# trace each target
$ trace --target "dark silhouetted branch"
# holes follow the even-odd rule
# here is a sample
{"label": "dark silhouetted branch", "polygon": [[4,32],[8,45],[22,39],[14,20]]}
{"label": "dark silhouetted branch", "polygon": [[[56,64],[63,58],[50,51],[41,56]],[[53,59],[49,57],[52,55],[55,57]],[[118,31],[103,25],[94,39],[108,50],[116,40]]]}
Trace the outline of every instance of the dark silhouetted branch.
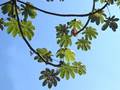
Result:
{"label": "dark silhouetted branch", "polygon": [[22,37],[26,44],[32,52],[33,52],[41,58],[43,62],[46,62],[44,63],[55,67],[60,67],[62,63],[60,60],[59,64],[55,64],[51,63],[44,59],[44,57],[37,52],[36,51],[30,44],[25,37],[23,33],[23,31],[21,27],[19,16],[18,14],[16,1],[13,0],[13,1],[15,5],[15,10],[18,24],[19,29]]}
{"label": "dark silhouetted branch", "polygon": [[108,4],[107,2],[102,8],[98,9],[95,11],[84,14],[63,14],[51,12],[44,10],[43,10],[39,8],[29,4],[20,0],[16,0],[19,2],[26,5],[29,5],[33,8],[41,12],[52,15],[56,16],[67,17],[85,17],[96,13],[104,9]]}

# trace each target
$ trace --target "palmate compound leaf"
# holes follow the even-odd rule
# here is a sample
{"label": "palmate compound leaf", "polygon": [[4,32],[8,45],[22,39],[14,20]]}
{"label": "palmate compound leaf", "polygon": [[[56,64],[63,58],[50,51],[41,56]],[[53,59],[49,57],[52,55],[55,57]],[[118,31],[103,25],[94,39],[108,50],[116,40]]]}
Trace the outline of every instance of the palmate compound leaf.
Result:
{"label": "palmate compound leaf", "polygon": [[90,21],[94,23],[95,21],[96,25],[100,25],[99,24],[104,22],[104,19],[106,16],[104,12],[105,11],[100,11],[96,13],[89,16],[90,20]]}
{"label": "palmate compound leaf", "polygon": [[61,25],[63,24],[58,24],[60,25],[56,26],[56,33],[57,31],[56,35],[57,41],[57,45],[58,43],[60,47],[67,47],[72,44],[71,37],[71,35],[68,35],[69,31],[67,26],[65,24]]}
{"label": "palmate compound leaf", "polygon": [[58,24],[60,25],[56,26],[56,30],[57,34],[56,32],[56,38],[59,38],[65,34],[68,34],[69,32],[68,28],[66,24]]}
{"label": "palmate compound leaf", "polygon": [[58,81],[60,81],[60,80],[59,76],[58,78],[59,72],[58,70],[51,69],[51,70],[47,68],[46,69],[46,70],[41,71],[41,77],[40,75],[39,80],[43,80],[43,84],[41,85],[45,86],[48,85],[48,88],[52,88],[53,84],[56,88]]}
{"label": "palmate compound leaf", "polygon": [[[52,56],[53,56],[51,51],[49,51],[45,48],[37,48],[36,51],[42,56],[43,56],[44,59],[50,62],[52,61],[51,55]],[[43,62],[41,57],[37,56],[36,57],[35,55],[34,60],[37,60],[39,62]]]}
{"label": "palmate compound leaf", "polygon": [[80,75],[86,74],[86,70],[85,65],[84,65],[80,62],[76,62],[72,63],[73,66],[72,67],[74,68],[74,72],[79,74]]}
{"label": "palmate compound leaf", "polygon": [[57,43],[58,45],[59,43],[60,47],[65,47],[65,48],[71,45],[72,45],[71,36],[66,34],[64,34],[64,35],[58,38]]}
{"label": "palmate compound leaf", "polygon": [[88,40],[92,40],[92,39],[97,37],[98,33],[97,33],[96,29],[90,26],[91,27],[87,27],[86,29],[82,34],[86,36],[84,37]]}
{"label": "palmate compound leaf", "polygon": [[73,19],[75,20],[71,20],[71,21],[67,23],[69,28],[76,29],[81,29],[81,28],[83,25],[81,21],[79,20]]}
{"label": "palmate compound leaf", "polygon": [[110,17],[106,18],[105,22],[102,27],[102,29],[103,31],[107,29],[109,27],[110,28],[115,32],[118,27],[117,21],[119,21],[119,18],[115,18],[115,16]]}
{"label": "palmate compound leaf", "polygon": [[[21,36],[21,34],[19,29],[17,20],[14,18],[10,18],[10,20],[9,21],[5,23],[5,25],[7,28],[7,32],[8,34],[12,34],[13,37],[16,37],[17,35]],[[22,21],[20,22],[21,26],[21,27],[23,31],[24,36],[28,38],[30,41],[34,35],[34,31],[32,30],[35,30],[35,27],[33,26],[31,21]]]}
{"label": "palmate compound leaf", "polygon": [[80,49],[86,51],[90,49],[91,47],[90,46],[91,42],[90,41],[83,38],[82,39],[78,39],[77,43],[76,41],[77,49]]}
{"label": "palmate compound leaf", "polygon": [[75,53],[71,50],[67,48],[62,48],[58,50],[56,54],[56,58],[57,57],[61,59],[63,59],[67,62],[74,62],[75,60]]}
{"label": "palmate compound leaf", "polygon": [[66,49],[65,52],[65,59],[67,62],[71,62],[75,61],[75,54],[72,50],[68,49]]}
{"label": "palmate compound leaf", "polygon": [[[15,5],[14,5],[10,2],[6,4],[1,7],[2,12],[3,14],[7,14],[8,16],[12,16],[12,17],[16,14],[15,11]],[[18,13],[20,11],[18,5],[17,7]]]}
{"label": "palmate compound leaf", "polygon": [[75,73],[73,68],[71,68],[73,67],[69,65],[71,64],[65,64],[61,66],[59,70],[60,72],[60,77],[62,78],[66,77],[66,81],[67,80],[71,77],[70,76],[73,78],[75,78]]}
{"label": "palmate compound leaf", "polygon": [[65,56],[65,48],[63,48],[59,49],[56,53],[56,57],[61,58],[59,59],[63,59]]}
{"label": "palmate compound leaf", "polygon": [[86,74],[86,70],[85,65],[84,65],[80,62],[76,62],[76,61],[72,63],[72,64],[71,66],[68,62],[68,64],[64,64],[60,67],[59,72],[60,70],[60,77],[63,78],[64,78],[65,76],[66,80],[70,79],[71,76],[74,80],[75,76],[75,74],[77,74],[81,75]]}
{"label": "palmate compound leaf", "polygon": [[22,6],[21,10],[23,17],[24,15],[24,20],[26,21],[28,17],[35,18],[37,14],[34,8],[30,7],[32,6],[28,1],[26,5],[21,4],[21,8]]}

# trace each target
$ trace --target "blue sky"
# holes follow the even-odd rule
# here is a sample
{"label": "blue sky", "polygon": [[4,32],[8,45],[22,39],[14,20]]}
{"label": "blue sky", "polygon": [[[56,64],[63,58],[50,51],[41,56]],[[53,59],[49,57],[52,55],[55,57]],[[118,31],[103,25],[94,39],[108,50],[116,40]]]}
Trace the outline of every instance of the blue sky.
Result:
{"label": "blue sky", "polygon": [[[72,90],[120,90],[120,84],[119,86],[120,80],[120,69],[119,71],[120,65],[120,39],[119,41],[120,33],[120,27],[115,33],[109,29],[104,32],[103,32],[99,26],[98,27],[94,25],[97,29],[99,33],[98,38],[92,42],[92,47],[90,51],[86,52],[80,51],[76,51],[76,47],[72,47],[76,53],[77,55],[77,59],[79,59],[82,63],[86,65],[87,71],[86,75],[80,76],[76,76],[76,78],[75,79],[65,80],[63,78],[56,88],[52,88],[51,90],[67,90],[65,89]],[[18,37],[14,38],[7,34],[6,31],[0,31],[0,62],[0,90],[48,90],[47,87],[43,87],[41,86],[42,82],[38,80],[40,71],[46,67],[49,67],[42,64],[40,64],[33,60],[33,59],[29,54],[29,50],[22,39]],[[66,18],[53,16],[44,14],[45,13],[38,12],[38,16],[36,18],[33,22],[35,24],[36,30],[36,34],[31,42],[34,48],[39,48],[37,47],[43,48],[43,47],[47,48],[51,50],[55,53],[55,52],[58,48],[58,45],[56,44],[55,33],[55,26],[61,23],[63,23],[63,24],[72,19],[74,19],[74,17],[70,18]],[[45,2],[45,0],[29,0],[34,3],[34,5],[49,11],[65,13],[84,13],[91,10],[91,6],[92,0],[81,1],[79,0],[65,0],[65,2],[61,3],[60,3],[56,0],[56,2],[50,3]],[[110,8],[111,14],[114,15],[120,16],[120,10],[113,6]],[[86,19],[86,18],[83,19],[84,23]],[[6,0],[3,0],[1,3],[5,1]],[[82,18],[77,18],[80,19]]]}

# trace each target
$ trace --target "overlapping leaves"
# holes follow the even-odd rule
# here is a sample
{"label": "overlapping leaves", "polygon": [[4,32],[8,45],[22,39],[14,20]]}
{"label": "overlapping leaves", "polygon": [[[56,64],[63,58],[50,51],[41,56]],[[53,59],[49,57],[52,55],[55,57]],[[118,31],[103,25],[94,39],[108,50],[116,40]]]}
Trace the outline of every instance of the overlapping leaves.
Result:
{"label": "overlapping leaves", "polygon": [[48,85],[48,88],[52,88],[53,84],[55,86],[57,86],[57,82],[61,80],[60,79],[58,76],[59,72],[58,69],[56,72],[54,69],[50,70],[51,69],[46,68],[46,70],[41,71],[41,77],[40,75],[39,80],[44,80],[42,85],[44,86]]}
{"label": "overlapping leaves", "polygon": [[[5,22],[5,26],[7,27],[7,31],[9,35],[11,33],[13,37],[17,37],[15,36],[17,35],[21,36],[20,30],[19,29],[17,20],[14,18],[9,18],[11,19],[7,22]],[[36,28],[32,25],[32,22],[30,21],[22,21],[20,22],[21,26],[24,36],[28,38],[30,41],[34,35],[34,31],[32,31]]]}
{"label": "overlapping leaves", "polygon": [[65,59],[66,62],[71,62],[75,61],[75,53],[71,50],[67,48],[62,48],[58,50],[56,54],[57,57],[61,59]]}
{"label": "overlapping leaves", "polygon": [[[12,4],[12,2],[10,2],[6,4],[1,7],[1,9],[3,14],[7,14],[8,16],[15,17],[16,13],[15,12],[15,5]],[[19,7],[18,6],[16,7],[19,12]]]}
{"label": "overlapping leaves", "polygon": [[[52,52],[47,50],[46,48],[37,48],[36,50],[39,54],[40,55],[47,61],[50,62],[52,61],[51,55],[52,57]],[[35,55],[34,60],[37,60],[39,62],[43,62],[41,57],[37,56],[36,57]]]}
{"label": "overlapping leaves", "polygon": [[60,47],[67,47],[72,44],[71,37],[72,36],[68,35],[69,32],[68,27],[64,24],[65,25],[59,24],[61,25],[56,26],[56,32],[57,32],[56,36],[57,40],[57,45],[58,43]]}
{"label": "overlapping leaves", "polygon": [[105,15],[104,11],[98,11],[100,12],[96,12],[96,13],[89,16],[90,20],[90,21],[94,23],[95,22],[98,26],[99,24],[104,22],[104,19],[106,15]]}
{"label": "overlapping leaves", "polygon": [[64,78],[64,77],[68,80],[70,77],[75,78],[75,74],[77,74],[82,75],[86,73],[86,69],[84,65],[83,66],[81,62],[75,62],[73,63],[71,64],[73,65],[67,64],[65,64],[61,67],[60,67],[59,71],[60,69],[60,77],[63,78]]}

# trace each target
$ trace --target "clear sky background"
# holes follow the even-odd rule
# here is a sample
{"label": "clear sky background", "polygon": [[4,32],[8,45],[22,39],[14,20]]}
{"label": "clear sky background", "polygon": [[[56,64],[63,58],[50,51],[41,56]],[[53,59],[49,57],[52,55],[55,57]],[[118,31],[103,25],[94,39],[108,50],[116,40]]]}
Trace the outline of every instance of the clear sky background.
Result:
{"label": "clear sky background", "polygon": [[[86,75],[80,76],[77,75],[75,79],[65,80],[64,79],[59,82],[57,87],[55,88],[50,89],[53,90],[120,90],[120,27],[115,33],[109,29],[104,32],[103,32],[99,26],[94,25],[94,27],[98,29],[96,30],[100,33],[99,34],[97,39],[93,40],[91,50],[87,52],[80,51],[76,51],[76,47],[72,47],[76,53],[77,55],[77,59],[82,61],[81,62],[86,65],[87,71]],[[29,54],[29,50],[22,39],[18,37],[14,38],[10,35],[7,34],[5,30],[4,31],[0,31],[0,90],[48,90],[47,87],[42,87],[42,81],[39,81],[39,77],[40,71],[46,67],[49,67],[42,64],[40,64],[33,60],[33,59]],[[47,48],[51,50],[55,53],[55,52],[58,48],[58,45],[56,44],[55,31],[55,26],[61,23],[63,24],[72,19],[74,19],[74,17],[70,18],[66,18],[53,16],[38,12],[38,16],[36,18],[33,22],[36,28],[35,35],[31,43],[32,44],[34,48]],[[84,13],[90,11],[92,6],[92,0],[65,0],[65,1],[61,3],[56,0],[56,2],[48,3],[44,1],[46,0],[30,0],[34,5],[39,7],[43,9],[55,12],[68,13]],[[113,5],[110,9],[111,14],[114,15],[120,16],[120,10],[118,9],[114,6]],[[83,20],[85,23],[86,19],[86,18],[83,19],[79,18],[77,18]],[[6,0],[2,0],[0,3],[4,2]],[[99,6],[97,3],[97,7]]]}

